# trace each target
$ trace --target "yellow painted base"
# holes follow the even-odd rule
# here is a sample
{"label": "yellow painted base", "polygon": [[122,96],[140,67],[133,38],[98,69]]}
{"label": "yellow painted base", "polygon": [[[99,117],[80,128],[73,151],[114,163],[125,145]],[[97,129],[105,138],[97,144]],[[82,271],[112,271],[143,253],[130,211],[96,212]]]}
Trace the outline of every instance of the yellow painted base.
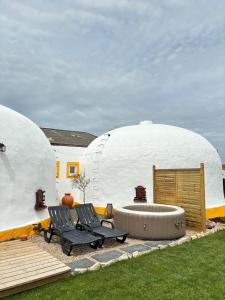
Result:
{"label": "yellow painted base", "polygon": [[[97,214],[102,215],[104,215],[106,210],[106,208],[104,207],[95,206],[95,210]],[[79,202],[74,201],[73,207],[74,206],[80,204]]]}
{"label": "yellow painted base", "polygon": [[225,205],[223,206],[208,208],[206,210],[206,219],[210,219],[218,217],[225,217]]}
{"label": "yellow painted base", "polygon": [[[17,238],[24,234],[28,234],[26,235],[31,236],[36,233],[33,230],[33,226],[34,225],[31,224],[27,225],[2,231],[0,231],[0,242]],[[208,208],[206,210],[206,219],[210,219],[218,217],[225,217],[225,205],[223,206]],[[50,223],[50,219],[49,218],[47,219],[41,220],[35,223],[41,223],[41,226],[46,229],[48,228]],[[98,207],[95,207],[97,214],[104,215],[105,213],[105,207],[101,207],[97,206]],[[80,203],[78,203],[78,202],[74,202],[74,206]]]}
{"label": "yellow painted base", "polygon": [[[15,228],[9,229],[2,231],[0,231],[0,242],[14,239],[18,238],[22,235],[25,234],[29,236],[31,236],[35,234],[37,232],[33,231],[33,226],[34,225],[30,224],[28,225],[27,225]],[[50,219],[49,218],[47,219],[41,220],[34,223],[41,223],[42,228],[48,229],[50,223]],[[105,212],[105,208],[103,207],[95,207],[97,214],[104,215]],[[74,201],[73,207],[74,206],[81,203]]]}
{"label": "yellow painted base", "polygon": [[[30,224],[28,225],[27,225],[19,227],[6,230],[2,231],[0,231],[0,241],[4,241],[14,239],[19,237],[24,234],[30,236],[36,233],[37,232],[33,231],[33,226],[34,225]],[[46,229],[48,228],[50,223],[50,219],[49,218],[47,219],[41,220],[35,223],[41,223],[41,226]]]}

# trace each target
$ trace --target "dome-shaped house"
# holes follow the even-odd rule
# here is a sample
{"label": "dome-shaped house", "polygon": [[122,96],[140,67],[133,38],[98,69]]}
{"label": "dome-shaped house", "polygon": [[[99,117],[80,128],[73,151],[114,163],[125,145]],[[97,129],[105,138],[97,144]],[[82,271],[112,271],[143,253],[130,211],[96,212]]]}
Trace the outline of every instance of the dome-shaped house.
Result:
{"label": "dome-shaped house", "polygon": [[55,156],[49,142],[40,128],[27,118],[20,114],[6,107],[0,105],[0,169],[0,240],[15,237],[22,233],[29,233],[32,228],[32,224],[39,222],[48,218],[48,212],[46,208],[35,207],[36,201],[36,194],[37,190],[45,191],[45,201],[42,205],[53,205],[57,203],[56,199],[55,176]]}
{"label": "dome-shaped house", "polygon": [[138,125],[122,127],[108,132],[95,139],[88,147],[85,152],[81,166],[85,171],[86,177],[90,178],[91,182],[86,193],[88,201],[92,201],[99,206],[105,207],[107,203],[111,203],[115,206],[120,206],[131,204],[134,198],[134,188],[139,185],[146,187],[147,196],[148,202],[152,202],[153,196],[153,174],[152,169],[154,164],[158,168],[166,169],[175,168],[199,168],[200,164],[204,162],[205,172],[205,201],[206,208],[216,208],[214,214],[225,214],[225,204],[222,186],[222,171],[220,158],[215,148],[204,138],[200,135],[191,131],[182,128],[160,124],[154,124],[150,121],[144,121]]}

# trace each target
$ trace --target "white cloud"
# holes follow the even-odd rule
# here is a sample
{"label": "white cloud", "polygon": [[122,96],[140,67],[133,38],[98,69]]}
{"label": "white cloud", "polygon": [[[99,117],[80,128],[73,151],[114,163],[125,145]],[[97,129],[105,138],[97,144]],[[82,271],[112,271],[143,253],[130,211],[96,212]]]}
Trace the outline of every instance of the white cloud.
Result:
{"label": "white cloud", "polygon": [[99,133],[116,126],[136,123],[143,119],[151,119],[155,122],[168,123],[189,128],[203,134],[213,142],[225,160],[225,135],[223,130],[225,118],[225,0],[216,1],[204,0],[165,0],[161,1],[111,0],[95,0],[59,1],[8,1],[0,1],[0,102],[22,112],[42,126],[55,127],[82,130]]}

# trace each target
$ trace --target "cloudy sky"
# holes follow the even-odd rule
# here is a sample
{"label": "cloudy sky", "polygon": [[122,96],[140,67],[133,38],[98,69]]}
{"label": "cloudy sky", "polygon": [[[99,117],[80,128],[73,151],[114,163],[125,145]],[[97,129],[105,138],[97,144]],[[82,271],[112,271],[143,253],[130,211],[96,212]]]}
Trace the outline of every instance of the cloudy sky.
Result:
{"label": "cloudy sky", "polygon": [[87,131],[98,134],[115,127],[137,123],[142,120],[151,120],[155,123],[164,123],[184,127],[200,133],[213,143],[225,161],[225,0],[73,0],[69,1],[36,0],[18,1],[0,0],[0,103],[10,107],[24,114],[41,126],[46,127]]}

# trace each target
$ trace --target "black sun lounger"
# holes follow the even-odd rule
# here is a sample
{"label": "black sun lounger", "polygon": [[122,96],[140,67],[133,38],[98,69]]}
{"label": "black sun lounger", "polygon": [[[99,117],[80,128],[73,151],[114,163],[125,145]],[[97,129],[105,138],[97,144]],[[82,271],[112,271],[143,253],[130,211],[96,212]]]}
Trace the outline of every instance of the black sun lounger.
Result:
{"label": "black sun lounger", "polygon": [[[122,243],[126,240],[128,234],[127,232],[123,232],[116,230],[113,223],[107,220],[104,220],[100,221],[95,211],[94,207],[92,203],[86,203],[88,204],[84,204],[76,205],[75,207],[78,217],[78,223],[80,223],[82,227],[89,231],[93,234],[100,236],[106,239],[116,238],[116,240]],[[107,223],[111,225],[111,228],[104,226],[103,227],[103,223]]]}
{"label": "black sun lounger", "polygon": [[63,253],[69,256],[74,246],[88,244],[95,249],[102,244],[102,239],[86,231],[88,230],[83,231],[76,229],[71,216],[69,207],[65,206],[52,206],[48,208],[51,221],[49,229],[44,231],[44,237],[46,242],[50,243],[53,235],[59,235]]}

